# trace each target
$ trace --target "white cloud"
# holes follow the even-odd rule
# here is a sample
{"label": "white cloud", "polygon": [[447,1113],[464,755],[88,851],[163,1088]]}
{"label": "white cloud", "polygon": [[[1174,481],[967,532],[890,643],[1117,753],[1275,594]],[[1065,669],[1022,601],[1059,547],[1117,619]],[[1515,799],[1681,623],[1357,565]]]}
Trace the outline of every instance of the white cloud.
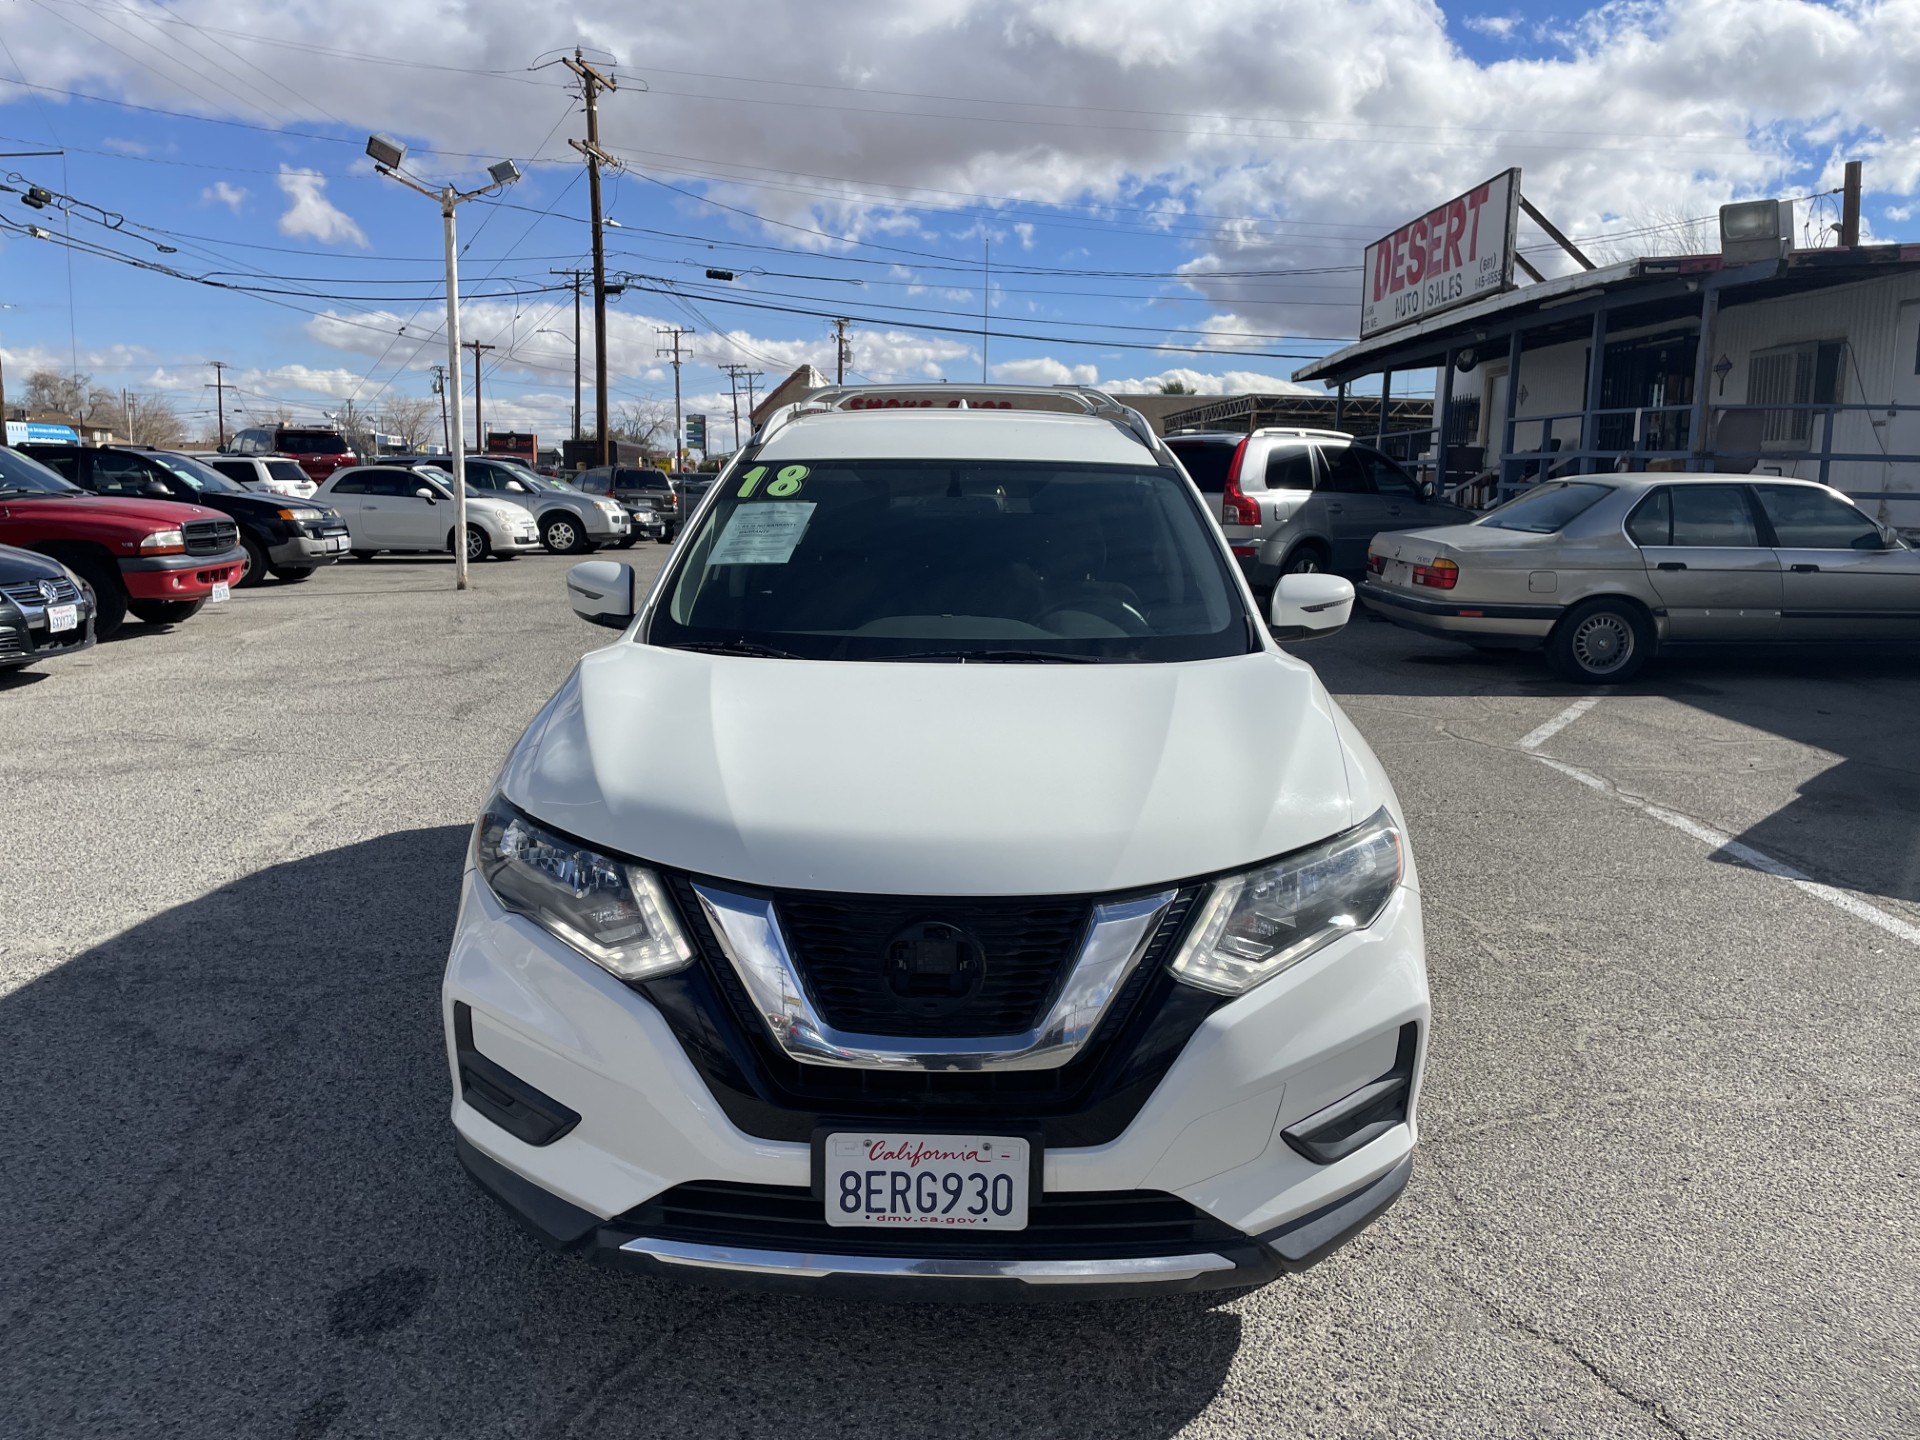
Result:
{"label": "white cloud", "polygon": [[236,214],[240,213],[243,203],[249,196],[250,192],[245,188],[232,185],[223,180],[202,190],[200,198],[203,204],[223,204]]}
{"label": "white cloud", "polygon": [[1502,15],[1476,15],[1467,17],[1463,22],[1468,29],[1502,40],[1510,40],[1523,22],[1523,17],[1516,14]]}
{"label": "white cloud", "polygon": [[1073,384],[1089,386],[1098,384],[1099,370],[1097,365],[1089,364],[1069,365],[1051,357],[1034,357],[995,364],[990,367],[991,378],[1002,383],[1045,385]]}
{"label": "white cloud", "polygon": [[318,172],[296,169],[283,163],[276,181],[290,203],[278,223],[279,232],[289,236],[311,238],[324,244],[350,244],[365,249],[368,241],[360,226],[326,197],[326,178]]}

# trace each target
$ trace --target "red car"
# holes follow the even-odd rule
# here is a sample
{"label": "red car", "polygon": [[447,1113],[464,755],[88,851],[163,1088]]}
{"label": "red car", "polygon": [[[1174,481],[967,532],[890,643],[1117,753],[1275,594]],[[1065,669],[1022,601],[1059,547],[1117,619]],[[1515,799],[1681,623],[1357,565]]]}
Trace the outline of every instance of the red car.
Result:
{"label": "red car", "polygon": [[0,447],[0,543],[38,552],[58,560],[84,579],[96,594],[95,637],[105,640],[118,630],[128,612],[151,624],[184,622],[210,600],[224,601],[246,566],[235,521],[221,512],[196,505],[119,495],[95,495],[74,486],[48,468],[10,448]]}
{"label": "red car", "polygon": [[361,463],[340,431],[328,427],[279,425],[254,428],[238,432],[227,447],[227,453],[238,456],[292,458],[316,485],[324,483],[335,470]]}

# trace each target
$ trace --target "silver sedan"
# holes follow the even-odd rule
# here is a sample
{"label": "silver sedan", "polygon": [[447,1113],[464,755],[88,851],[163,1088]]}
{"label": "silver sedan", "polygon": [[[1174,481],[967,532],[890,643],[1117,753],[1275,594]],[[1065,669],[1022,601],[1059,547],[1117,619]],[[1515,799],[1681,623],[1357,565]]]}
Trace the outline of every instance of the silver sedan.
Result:
{"label": "silver sedan", "polygon": [[1371,543],[1361,601],[1374,612],[1405,627],[1482,647],[1541,648],[1561,675],[1584,682],[1615,683],[1630,679],[1656,651],[1683,644],[1920,641],[1920,555],[1834,490],[1812,482],[1770,477],[1649,473],[1590,476],[1540,484],[1472,524],[1378,535]]}

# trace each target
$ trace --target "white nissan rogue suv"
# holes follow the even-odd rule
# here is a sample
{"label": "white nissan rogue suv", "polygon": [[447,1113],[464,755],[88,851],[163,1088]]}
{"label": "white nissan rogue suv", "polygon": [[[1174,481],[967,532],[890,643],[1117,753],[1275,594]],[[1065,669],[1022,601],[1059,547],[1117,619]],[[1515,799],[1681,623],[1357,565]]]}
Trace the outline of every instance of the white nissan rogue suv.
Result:
{"label": "white nissan rogue suv", "polygon": [[819,390],[773,417],[706,495],[649,595],[623,563],[584,562],[567,577],[575,611],[624,634],[584,659],[515,745],[475,830],[443,993],[457,1151],[477,1183],[548,1243],[655,1273],[931,1300],[1126,1295],[1261,1283],[1317,1261],[1386,1210],[1407,1185],[1430,1012],[1417,881],[1398,800],[1374,755],[1310,670],[1275,643],[1337,631],[1351,613],[1352,586],[1324,573],[1282,576],[1265,622],[1191,481],[1141,417],[1092,390],[928,387]]}

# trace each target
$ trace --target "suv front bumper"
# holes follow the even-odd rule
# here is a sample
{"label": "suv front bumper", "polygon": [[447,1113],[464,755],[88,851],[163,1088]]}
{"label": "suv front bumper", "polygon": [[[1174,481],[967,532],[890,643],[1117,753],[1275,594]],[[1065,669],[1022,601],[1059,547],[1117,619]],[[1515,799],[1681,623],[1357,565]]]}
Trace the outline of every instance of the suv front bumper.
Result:
{"label": "suv front bumper", "polygon": [[[482,1187],[546,1242],[640,1269],[788,1288],[884,1290],[900,1299],[1057,1298],[1253,1285],[1317,1261],[1387,1209],[1409,1177],[1429,1008],[1417,891],[1401,889],[1377,922],[1208,1014],[1118,1136],[1103,1144],[1047,1147],[1035,1211],[1099,1200],[1157,1206],[1178,1218],[1164,1247],[1118,1244],[1103,1252],[1100,1231],[961,1232],[831,1230],[804,1209],[813,1180],[810,1145],[749,1135],[733,1124],[661,1013],[649,1000],[500,905],[469,870],[443,992],[455,1129],[463,1161]],[[1311,1159],[1297,1132],[1397,1074],[1405,1079],[1396,1120],[1372,1127],[1358,1147]],[[694,1216],[676,1196],[718,1186],[739,1204]],[[521,1126],[517,1115],[544,1116],[550,1123]]]}

